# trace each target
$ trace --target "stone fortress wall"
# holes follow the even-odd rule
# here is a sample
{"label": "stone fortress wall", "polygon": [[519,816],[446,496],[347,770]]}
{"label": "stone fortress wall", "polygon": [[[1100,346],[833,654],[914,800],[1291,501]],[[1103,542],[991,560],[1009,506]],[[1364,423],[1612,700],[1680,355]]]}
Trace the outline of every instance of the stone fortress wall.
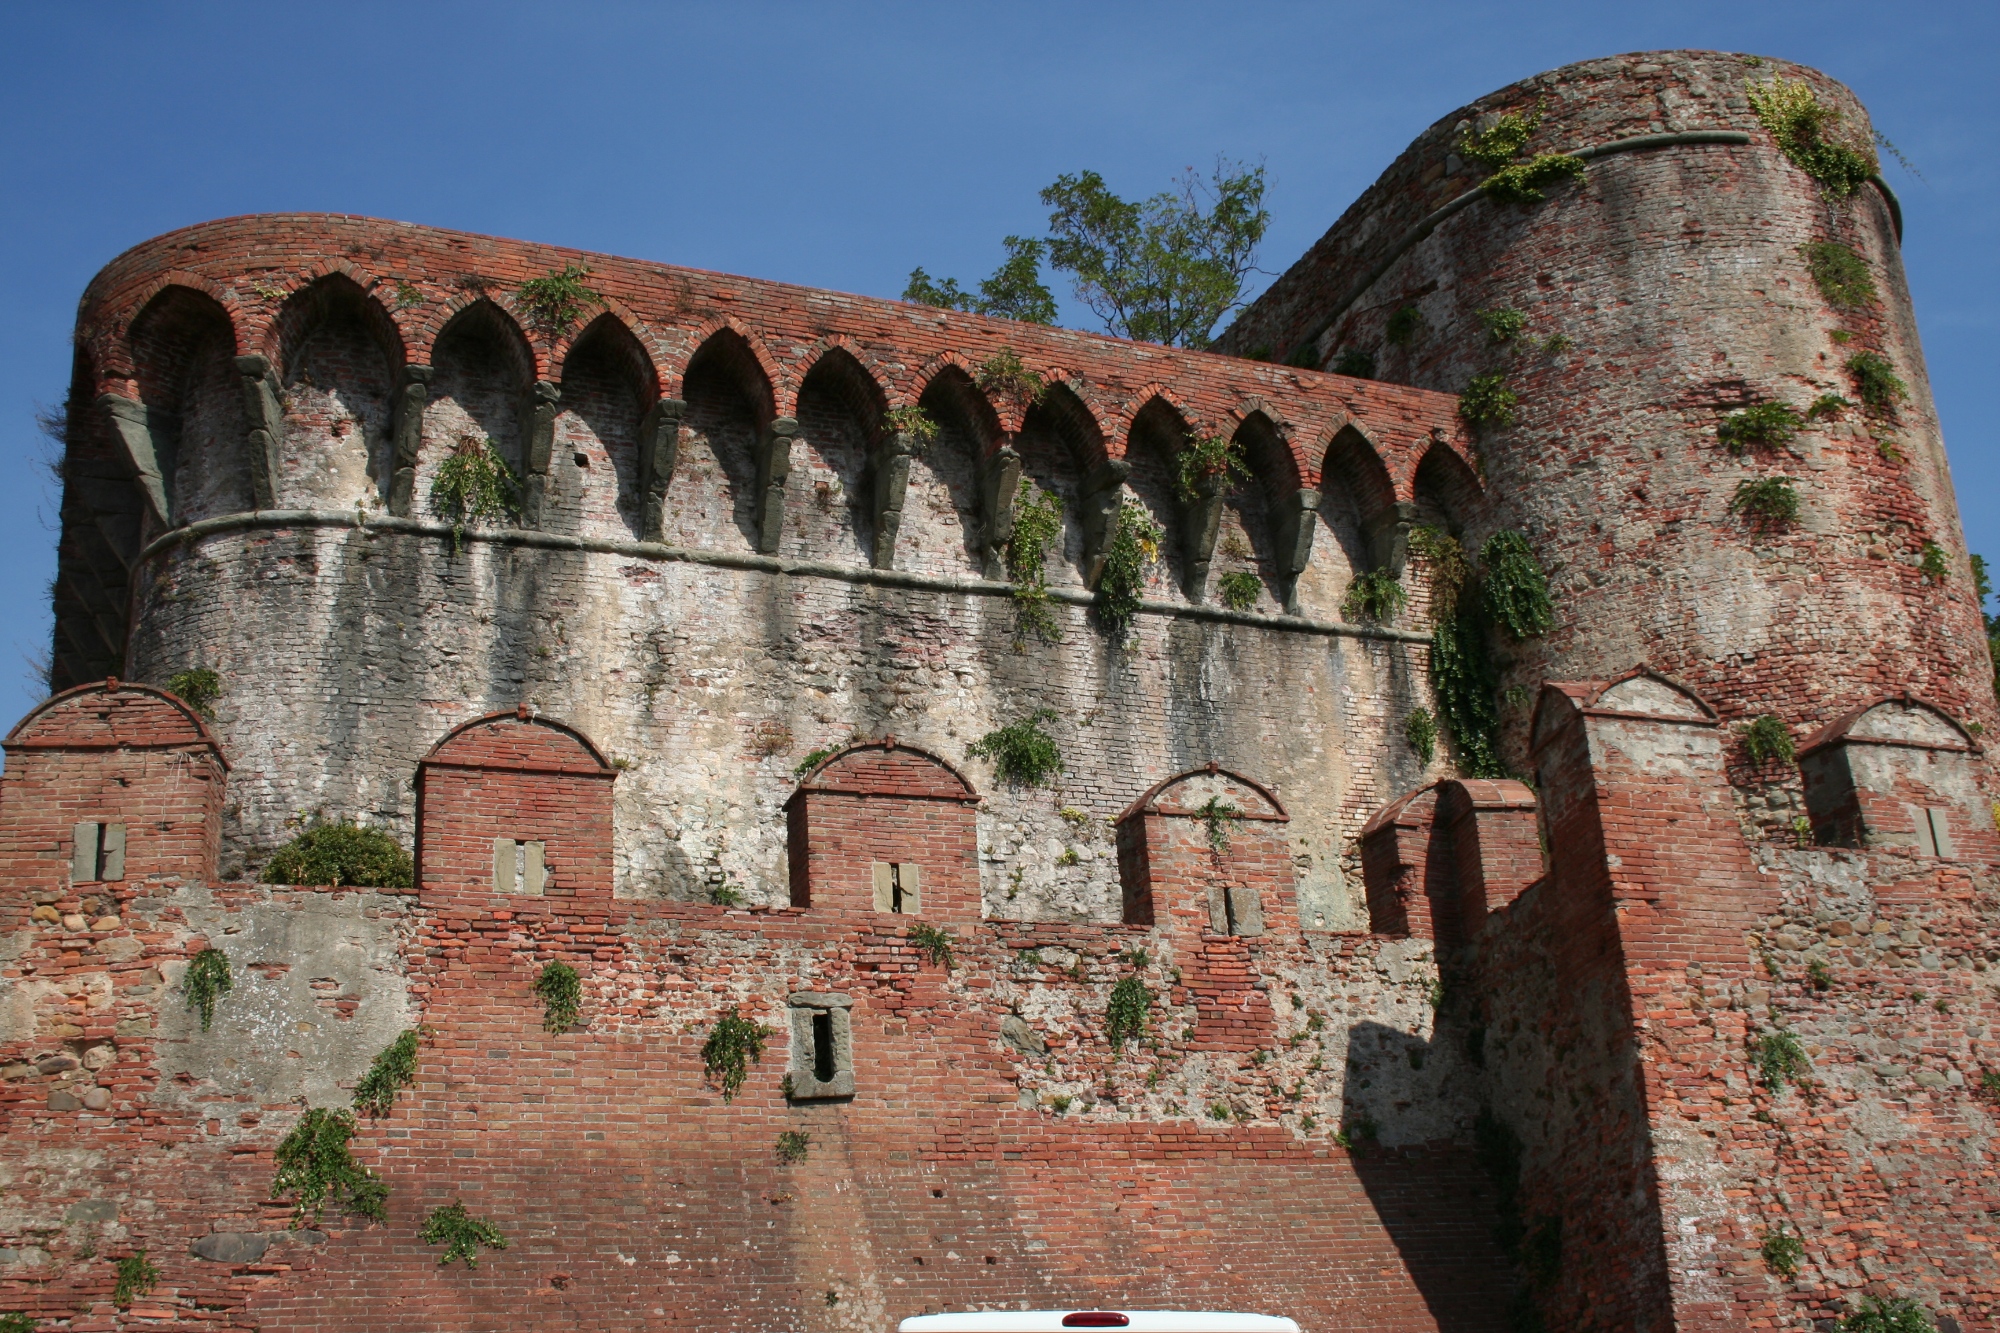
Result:
{"label": "stone fortress wall", "polygon": [[[0,1303],[75,1326],[487,1328],[501,1322],[868,1328],[923,1309],[1106,1303],[1272,1308],[1323,1326],[1712,1328],[1833,1318],[1865,1294],[1911,1295],[1961,1327],[1993,1327],[1992,1174],[1993,777],[1978,736],[1998,719],[1884,185],[1835,208],[1775,148],[1744,100],[1750,80],[1804,78],[1861,126],[1851,95],[1812,71],[1734,56],[1670,52],[1587,63],[1518,84],[1440,121],[1206,354],[402,224],[310,214],[225,219],[144,242],[98,275],[80,311],[56,608],[56,695],[11,734],[0,804],[7,1191],[0,1213]],[[1403,719],[1430,705],[1429,571],[1408,540],[1419,523],[1480,543],[1519,529],[1552,574],[1557,628],[1500,650],[1502,752],[1523,781],[1461,778],[1412,754]],[[408,1026],[426,1034],[418,1084],[356,1144],[391,1187],[388,1223],[292,1229],[269,1193],[272,1148],[304,1106],[341,1106],[374,1054]],[[1815,424],[1784,454],[1730,455],[1714,432],[1732,407],[1838,391],[1849,344],[1887,355],[1913,392],[1895,411]],[[418,852],[414,890],[257,885],[270,852],[317,813],[387,828]],[[1502,111],[1533,108],[1541,145],[1590,151],[1585,177],[1529,209],[1481,198],[1453,145]],[[1020,476],[1060,498],[1064,536],[1049,577],[1061,642],[1024,634],[1000,558]],[[490,440],[526,483],[519,526],[452,532],[425,503],[444,457],[464,438]],[[1166,534],[1129,642],[1105,634],[1088,610],[1116,506],[1130,495]],[[1053,790],[1002,783],[972,742],[1045,708],[1066,764]],[[731,1007],[771,1026],[771,1049],[732,1101],[703,1078],[702,1041]],[[1883,292],[1864,312],[1824,309],[1796,248],[1824,236],[1856,246]],[[439,1268],[417,1225],[455,1197],[511,1237],[474,1272]],[[1781,470],[1801,484],[1802,522],[1760,535],[1727,508],[1739,479]],[[1173,476],[1188,438],[1236,440],[1251,477],[1184,501]],[[229,955],[238,983],[205,1031],[173,989],[205,945]],[[576,263],[603,299],[574,321],[537,318],[520,287]],[[1400,574],[1412,603],[1388,628],[1342,618],[1346,589],[1366,572]],[[1453,393],[1498,369],[1522,396],[1515,426],[1471,431]],[[552,959],[584,974],[579,1024],[547,1034],[529,982]],[[1798,768],[1748,762],[1736,725],[1770,712],[1806,739]],[[1108,1039],[1113,987],[1135,977],[1158,997],[1144,1042]],[[150,685],[198,665],[225,679],[212,722]],[[144,1247],[163,1270],[155,1292],[117,1308],[109,1260]],[[1812,1075],[1768,1085],[1754,1057],[1772,1033],[1796,1034]],[[1774,1231],[1803,1238],[1801,1273],[1780,1281],[1758,1255]],[[1045,379],[1040,398],[980,379],[1002,351]],[[1534,344],[1486,338],[1477,310],[1521,308]],[[1378,380],[1318,371],[1356,347],[1376,354]],[[1225,573],[1257,577],[1250,610],[1216,604]],[[952,965],[926,953],[912,920],[951,933]],[[942,429],[927,443],[895,428],[919,404]],[[1942,583],[1917,569],[1925,541],[1952,554]],[[804,1163],[773,1155],[780,1131],[811,1135]],[[841,1067],[816,1067],[821,1023]]]}

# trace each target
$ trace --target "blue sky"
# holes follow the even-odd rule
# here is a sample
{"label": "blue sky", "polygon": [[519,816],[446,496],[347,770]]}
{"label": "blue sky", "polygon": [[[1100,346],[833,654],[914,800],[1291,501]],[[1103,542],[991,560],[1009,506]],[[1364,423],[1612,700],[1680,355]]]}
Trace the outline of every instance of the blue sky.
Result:
{"label": "blue sky", "polygon": [[[1000,260],[1000,236],[1041,230],[1037,191],[1061,172],[1093,167],[1125,195],[1151,194],[1180,169],[1225,154],[1266,160],[1272,179],[1264,268],[1282,270],[1433,119],[1517,78],[1581,58],[1669,46],[1737,50],[1804,61],[1850,84],[1925,179],[1888,167],[1908,218],[1905,252],[1971,547],[2000,559],[2000,152],[2000,4],[1755,4],[915,4],[907,5],[266,3],[12,5],[5,59],[0,288],[10,316],[0,328],[0,727],[40,697],[26,660],[46,645],[56,497],[42,470],[33,413],[64,395],[75,303],[90,275],[125,247],[170,228],[218,216],[272,210],[331,210],[410,220],[885,296],[899,295],[910,267],[976,280]],[[1065,322],[1092,328],[1087,312],[1066,302]]]}

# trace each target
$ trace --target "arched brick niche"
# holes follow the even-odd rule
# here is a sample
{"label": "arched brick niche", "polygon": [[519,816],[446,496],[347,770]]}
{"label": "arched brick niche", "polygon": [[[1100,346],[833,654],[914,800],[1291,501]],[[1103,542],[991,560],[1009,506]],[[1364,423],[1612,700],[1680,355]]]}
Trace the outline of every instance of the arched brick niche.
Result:
{"label": "arched brick niche", "polygon": [[1253,780],[1212,764],[1168,778],[1141,795],[1116,821],[1124,922],[1143,925],[1163,924],[1201,934],[1251,937],[1296,924],[1293,872],[1284,829],[1290,818],[1274,793]]}
{"label": "arched brick niche", "polygon": [[850,746],[826,758],[806,776],[787,804],[791,905],[903,914],[932,919],[978,918],[981,904],[977,861],[976,790],[956,769],[935,754],[888,739]]}
{"label": "arched brick niche", "polygon": [[1901,696],[1855,710],[1822,728],[1800,749],[1799,760],[1815,840],[1825,845],[1907,848],[1921,857],[1992,860],[2000,849],[1974,774],[1979,748],[1963,726],[1940,708],[1914,696]]}
{"label": "arched brick niche", "polygon": [[1261,959],[1267,940],[1291,941],[1297,932],[1295,887],[1286,834],[1289,816],[1273,792],[1256,781],[1212,764],[1171,777],[1149,789],[1121,815],[1116,826],[1125,923],[1157,927],[1167,935],[1197,1017],[1190,1045],[1195,1050],[1247,1051],[1268,1043],[1276,1030]]}
{"label": "arched brick niche", "polygon": [[1515,780],[1450,779],[1407,793],[1388,804],[1363,826],[1360,842],[1371,932],[1432,939],[1447,947],[1471,940],[1483,928],[1487,914],[1508,904],[1544,873],[1534,792]]}
{"label": "arched brick niche", "polygon": [[65,690],[30,712],[5,739],[6,767],[0,782],[0,864],[11,883],[88,885],[112,892],[143,881],[212,879],[219,847],[221,810],[228,763],[199,715],[179,698],[157,688],[109,680]]}
{"label": "arched brick niche", "polygon": [[519,710],[477,718],[449,732],[419,763],[418,883],[423,892],[464,891],[561,898],[610,897],[613,871],[613,786],[617,773],[591,741],[569,726]]}

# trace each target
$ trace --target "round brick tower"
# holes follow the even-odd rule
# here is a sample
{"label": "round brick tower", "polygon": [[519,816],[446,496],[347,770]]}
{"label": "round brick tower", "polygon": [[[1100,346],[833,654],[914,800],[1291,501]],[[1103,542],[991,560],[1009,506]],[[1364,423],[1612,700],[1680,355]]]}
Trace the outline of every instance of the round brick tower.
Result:
{"label": "round brick tower", "polygon": [[[1441,506],[1470,549],[1507,526],[1526,531],[1551,576],[1557,623],[1545,637],[1504,651],[1503,684],[1533,688],[1542,679],[1604,679],[1643,661],[1690,683],[1732,720],[1776,713],[1800,736],[1853,707],[1906,690],[1989,727],[1996,704],[1950,477],[1899,253],[1900,207],[1877,175],[1870,122],[1851,91],[1818,72],[1782,62],[1722,53],[1662,51],[1578,63],[1507,87],[1437,121],[1227,335],[1227,351],[1338,369],[1347,354],[1372,353],[1379,378],[1456,392],[1489,375],[1518,397],[1512,423],[1479,429],[1484,499]],[[1490,171],[1464,149],[1469,134],[1503,149],[1507,127],[1533,127],[1514,163],[1557,152],[1584,158],[1578,177],[1555,173],[1534,202],[1507,202],[1481,186]],[[1780,478],[1797,494],[1796,520],[1774,522],[1738,500],[1745,482],[1775,493]],[[1786,150],[1758,110],[1776,91],[1809,122]],[[1758,404],[1786,404],[1799,418],[1792,438],[1743,438],[1782,413],[1731,417]],[[1508,760],[1524,760],[1524,692],[1503,694]],[[1847,192],[1825,182],[1829,143],[1849,150]],[[1427,521],[1421,477],[1415,522]]]}

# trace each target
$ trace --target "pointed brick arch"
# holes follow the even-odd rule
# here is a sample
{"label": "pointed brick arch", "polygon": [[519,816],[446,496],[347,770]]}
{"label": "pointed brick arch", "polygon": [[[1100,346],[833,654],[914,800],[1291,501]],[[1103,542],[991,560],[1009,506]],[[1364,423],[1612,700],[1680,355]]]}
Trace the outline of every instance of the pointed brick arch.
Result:
{"label": "pointed brick arch", "polygon": [[792,906],[859,914],[909,915],[933,921],[977,918],[980,913],[976,814],[980,794],[960,771],[936,753],[886,740],[853,744],[822,760],[807,774],[786,804]]}

